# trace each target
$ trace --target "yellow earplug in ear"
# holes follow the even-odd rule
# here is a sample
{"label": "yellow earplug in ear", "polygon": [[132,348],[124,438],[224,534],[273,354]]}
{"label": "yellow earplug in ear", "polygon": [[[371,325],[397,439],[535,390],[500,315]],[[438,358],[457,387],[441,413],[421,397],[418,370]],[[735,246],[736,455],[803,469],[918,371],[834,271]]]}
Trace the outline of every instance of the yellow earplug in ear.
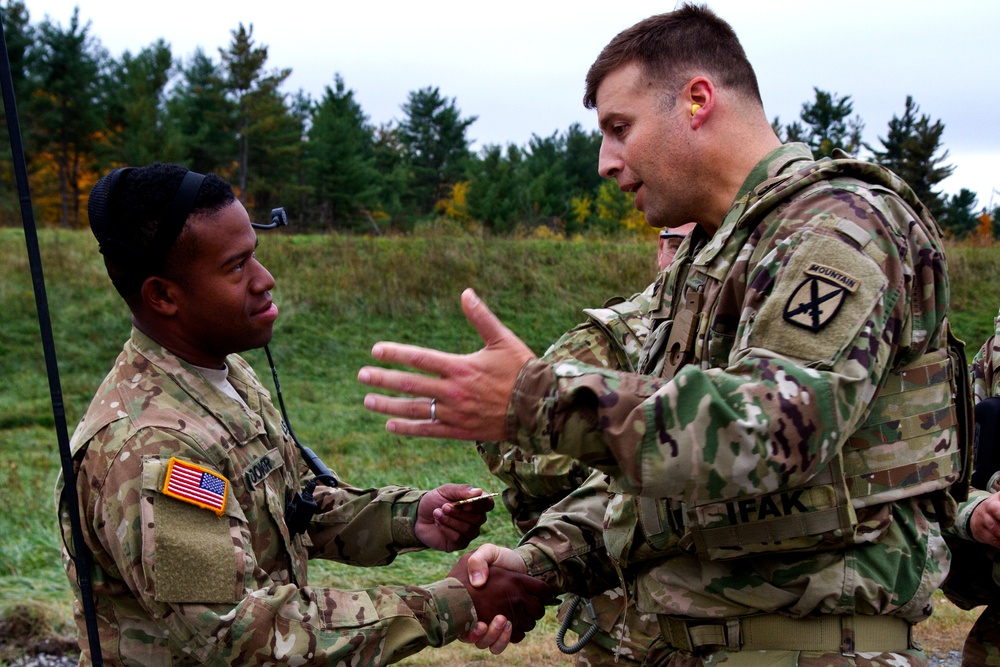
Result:
{"label": "yellow earplug in ear", "polygon": [[691,107],[691,115],[693,116],[701,107],[701,105],[697,104],[692,104]]}

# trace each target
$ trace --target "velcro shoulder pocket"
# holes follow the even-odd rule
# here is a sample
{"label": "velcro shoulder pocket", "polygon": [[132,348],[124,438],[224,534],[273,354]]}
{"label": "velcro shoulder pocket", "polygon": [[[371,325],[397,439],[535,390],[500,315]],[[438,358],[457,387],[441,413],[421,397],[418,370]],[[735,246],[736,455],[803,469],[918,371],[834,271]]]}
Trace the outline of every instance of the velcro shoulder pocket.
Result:
{"label": "velcro shoulder pocket", "polygon": [[151,566],[149,576],[154,586],[154,599],[159,602],[217,604],[238,602],[243,598],[242,577],[238,577],[239,546],[242,542],[241,525],[246,519],[238,503],[230,496],[227,500],[223,515],[166,495],[162,491],[168,462],[154,457],[143,461],[143,501],[142,522],[144,561]]}
{"label": "velcro shoulder pocket", "polygon": [[784,356],[828,367],[833,366],[841,354],[852,342],[871,315],[886,289],[888,280],[876,262],[861,250],[838,238],[807,231],[807,236],[778,274],[776,285],[757,315],[749,340],[750,347],[770,350]]}

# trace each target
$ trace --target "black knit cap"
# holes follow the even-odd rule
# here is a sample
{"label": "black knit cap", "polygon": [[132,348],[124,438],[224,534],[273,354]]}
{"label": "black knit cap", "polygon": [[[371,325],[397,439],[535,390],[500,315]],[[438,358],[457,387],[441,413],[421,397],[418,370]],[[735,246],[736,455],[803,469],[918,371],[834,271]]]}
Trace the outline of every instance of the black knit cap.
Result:
{"label": "black knit cap", "polygon": [[127,297],[139,289],[145,279],[161,270],[167,254],[173,246],[194,206],[195,201],[205,179],[205,175],[190,171],[186,172],[152,236],[144,242],[136,242],[136,235],[126,227],[137,222],[129,219],[117,219],[113,214],[114,191],[134,168],[126,167],[116,169],[102,177],[91,191],[88,203],[88,213],[91,229],[99,244],[101,253],[123,271],[111,276],[116,288],[122,296]]}

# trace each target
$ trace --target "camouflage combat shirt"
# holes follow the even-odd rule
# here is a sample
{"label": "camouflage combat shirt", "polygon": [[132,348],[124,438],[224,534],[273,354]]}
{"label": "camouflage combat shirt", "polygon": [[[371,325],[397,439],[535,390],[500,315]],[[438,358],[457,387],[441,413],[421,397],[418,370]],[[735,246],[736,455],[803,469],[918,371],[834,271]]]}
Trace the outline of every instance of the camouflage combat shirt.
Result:
{"label": "camouflage combat shirt", "polygon": [[[988,489],[973,489],[967,501],[961,504],[955,525],[945,532],[955,559],[955,566],[942,588],[952,602],[966,610],[989,603],[997,630],[993,630],[992,644],[1000,645],[1000,608],[996,603],[1000,598],[1000,551],[975,541],[968,526],[975,509],[992,494],[1000,491],[1000,476],[993,475]],[[994,321],[994,331],[979,350],[969,365],[969,375],[972,381],[972,395],[975,403],[1000,395],[1000,314]],[[1000,649],[993,647],[997,657],[992,664],[1000,664]]]}
{"label": "camouflage combat shirt", "polygon": [[[1000,396],[1000,313],[994,320],[994,334],[989,337],[971,361],[969,368],[974,404],[985,399]],[[968,525],[975,508],[993,492],[1000,491],[1000,479],[994,481],[994,488],[972,492],[968,501],[961,504],[959,514],[954,526],[946,534],[963,540],[974,541],[968,531]]]}
{"label": "camouflage combat shirt", "polygon": [[970,373],[972,380],[974,399],[976,403],[990,397],[1000,396],[1000,314],[994,319],[994,334],[988,338],[976,355],[970,365]]}
{"label": "camouflage combat shirt", "polygon": [[[1000,489],[998,479],[994,476],[988,489],[972,490],[967,501],[961,504],[959,514],[954,526],[944,533],[952,551],[954,564],[942,588],[949,599],[961,608],[969,610],[981,605],[987,605],[972,627],[963,647],[962,665],[987,665],[991,667],[1000,667],[1000,553],[997,549],[975,541],[970,532],[969,523],[976,507]],[[987,339],[970,364],[974,403],[1000,395],[1000,314],[994,319],[994,334]],[[980,443],[980,447],[990,444],[997,443]]]}
{"label": "camouflage combat shirt", "polygon": [[[195,369],[135,329],[73,436],[83,534],[94,556],[93,577],[103,659],[107,665],[265,664],[314,665],[383,665],[429,646],[442,646],[469,631],[476,620],[472,601],[459,581],[450,578],[423,586],[381,586],[355,592],[310,586],[307,579],[307,560],[315,556],[365,566],[389,563],[400,553],[423,548],[413,531],[421,491],[402,487],[367,489],[318,486],[314,495],[321,509],[305,534],[290,536],[285,520],[285,505],[308,474],[268,394],[248,364],[236,354],[228,356],[229,380],[245,404],[226,395]],[[206,507],[166,494],[168,481],[181,482],[182,467],[167,472],[172,458],[178,466],[196,467],[224,498],[224,507]],[[68,514],[60,505],[64,563],[78,599],[75,610],[80,637],[87,637],[77,587]],[[61,478],[56,489],[57,503],[61,497]],[[80,664],[91,662],[85,650]],[[182,498],[195,492],[181,489]]]}
{"label": "camouflage combat shirt", "polygon": [[[677,261],[653,300],[651,316],[665,323],[699,286],[686,281],[691,264],[724,282],[704,304],[695,359],[669,380],[659,377],[653,334],[644,343],[646,374],[627,374],[576,363],[531,361],[521,371],[509,408],[507,438],[529,454],[556,451],[609,474],[610,484],[604,496],[597,478],[542,517],[519,550],[530,570],[562,590],[589,593],[618,583],[607,572],[617,572],[637,597],[638,610],[672,617],[714,619],[776,612],[797,618],[828,614],[894,615],[915,623],[932,613],[931,596],[947,572],[949,560],[937,517],[954,516],[955,502],[943,492],[886,502],[859,513],[859,544],[714,561],[697,556],[674,509],[688,503],[767,494],[798,487],[823,471],[858,428],[890,372],[944,347],[949,282],[937,225],[912,211],[923,208],[901,180],[874,165],[861,165],[886,184],[876,187],[850,176],[817,179],[748,225],[746,217],[754,204],[794,173],[820,168],[805,145],[789,143],[768,154],[748,176],[718,231],[710,239],[699,229],[682,245]],[[799,308],[820,270],[846,277],[835,289],[839,308]],[[652,522],[642,509],[646,499],[655,501]],[[570,504],[590,486],[590,499]],[[603,519],[603,545],[594,531]]]}

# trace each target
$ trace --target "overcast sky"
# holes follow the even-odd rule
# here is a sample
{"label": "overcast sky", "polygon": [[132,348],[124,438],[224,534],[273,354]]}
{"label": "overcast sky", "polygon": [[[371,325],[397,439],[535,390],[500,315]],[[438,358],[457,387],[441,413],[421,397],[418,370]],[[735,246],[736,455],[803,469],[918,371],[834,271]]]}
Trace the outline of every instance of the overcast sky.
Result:
{"label": "overcast sky", "polygon": [[[171,46],[175,57],[187,59],[200,45],[215,61],[240,23],[253,25],[254,41],[269,48],[268,69],[292,68],[285,91],[304,90],[317,100],[339,72],[373,124],[398,120],[409,91],[436,85],[445,97],[454,98],[464,117],[479,117],[468,131],[476,149],[490,143],[525,145],[533,133],[544,137],[578,122],[586,129],[596,128],[596,113],[582,108],[583,77],[601,48],[619,31],[650,15],[673,9],[675,0],[621,2],[510,0],[503,2],[371,0],[356,2],[301,0],[182,0],[128,3],[127,10],[120,0],[25,0],[34,24],[47,17],[65,27],[77,5],[81,20],[91,22],[90,33],[116,58],[126,49],[134,53],[162,36]],[[946,124],[942,142],[956,171],[941,186],[949,194],[966,187],[978,193],[980,206],[1000,203],[1000,144],[1000,49],[997,36],[1000,25],[1000,3],[996,0],[840,0],[824,2],[801,0],[709,0],[707,4],[733,25],[755,67],[768,117],[787,123],[798,118],[803,102],[814,100],[813,87],[852,98],[855,112],[866,122],[865,139],[879,148],[892,115],[902,115],[906,96],[912,94],[922,113]]]}

